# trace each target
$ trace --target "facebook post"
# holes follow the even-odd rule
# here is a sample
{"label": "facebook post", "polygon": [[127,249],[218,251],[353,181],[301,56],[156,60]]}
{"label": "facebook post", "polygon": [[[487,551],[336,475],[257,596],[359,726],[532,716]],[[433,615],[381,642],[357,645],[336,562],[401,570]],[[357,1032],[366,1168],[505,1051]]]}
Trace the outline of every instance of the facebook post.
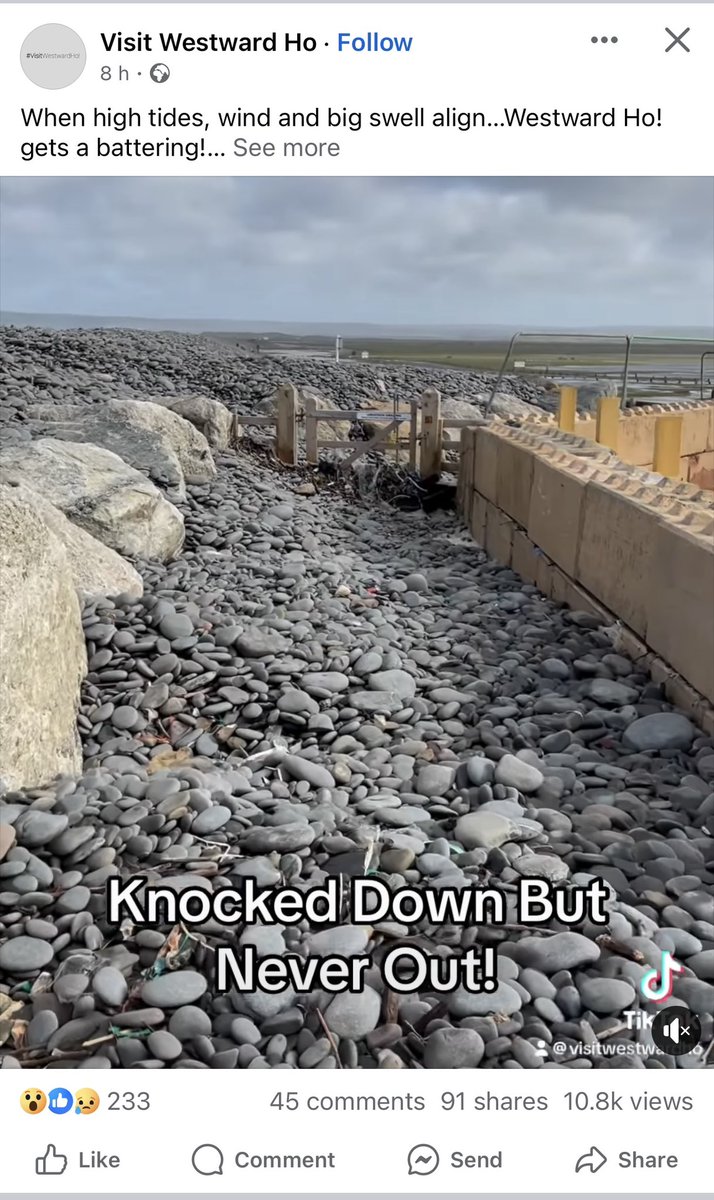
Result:
{"label": "facebook post", "polygon": [[[13,1194],[84,1193],[706,1193],[714,1061],[714,179],[711,5],[445,4],[87,4],[0,4],[4,88],[0,169],[0,1065],[4,1175]],[[172,1073],[282,1071],[291,1076]]]}

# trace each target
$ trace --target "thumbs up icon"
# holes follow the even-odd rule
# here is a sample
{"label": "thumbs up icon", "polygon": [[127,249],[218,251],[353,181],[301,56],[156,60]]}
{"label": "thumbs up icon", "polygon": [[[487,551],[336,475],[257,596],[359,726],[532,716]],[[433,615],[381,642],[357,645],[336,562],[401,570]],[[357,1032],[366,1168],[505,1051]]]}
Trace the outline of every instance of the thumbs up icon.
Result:
{"label": "thumbs up icon", "polygon": [[54,1145],[48,1144],[45,1154],[36,1158],[35,1163],[35,1172],[39,1175],[59,1175],[63,1173],[67,1166],[67,1156],[57,1153]]}

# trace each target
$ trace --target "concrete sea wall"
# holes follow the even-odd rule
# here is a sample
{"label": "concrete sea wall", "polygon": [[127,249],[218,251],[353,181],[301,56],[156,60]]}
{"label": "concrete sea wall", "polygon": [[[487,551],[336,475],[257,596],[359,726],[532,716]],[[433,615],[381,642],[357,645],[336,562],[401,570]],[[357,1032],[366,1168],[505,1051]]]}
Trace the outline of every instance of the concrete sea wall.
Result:
{"label": "concrete sea wall", "polygon": [[[673,401],[665,404],[643,405],[620,411],[617,427],[616,446],[617,454],[625,463],[652,470],[655,459],[655,430],[658,417],[678,417],[681,421],[681,441],[679,451],[679,478],[701,489],[714,491],[714,404],[705,400],[698,404]],[[595,415],[579,414],[574,422],[574,431],[578,436],[590,440],[597,440],[597,419]],[[534,417],[538,423],[551,427],[553,423],[552,417]]]}
{"label": "concrete sea wall", "polygon": [[[543,421],[516,428],[495,421],[490,426],[463,430],[458,495],[459,509],[475,540],[491,555],[555,600],[576,609],[595,612],[618,626],[621,647],[637,658],[646,658],[654,677],[666,683],[670,699],[689,710],[706,728],[714,729],[714,562],[714,496],[687,483],[652,475],[587,439],[562,432]],[[634,428],[645,430],[640,418],[632,418]],[[711,408],[701,410],[710,421]],[[641,456],[647,440],[641,435]]]}

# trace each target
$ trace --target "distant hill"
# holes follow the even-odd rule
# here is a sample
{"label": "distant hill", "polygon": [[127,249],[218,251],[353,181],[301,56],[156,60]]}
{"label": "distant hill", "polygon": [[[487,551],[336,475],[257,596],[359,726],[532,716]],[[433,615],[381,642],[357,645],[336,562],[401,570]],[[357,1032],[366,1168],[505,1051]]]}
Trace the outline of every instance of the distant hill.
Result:
{"label": "distant hill", "polygon": [[[168,331],[194,334],[207,333],[261,334],[268,336],[292,335],[298,337],[395,338],[431,338],[444,340],[483,340],[506,339],[525,325],[393,325],[347,322],[283,322],[246,320],[163,318],[95,315],[33,313],[0,311],[0,325],[35,326],[52,329],[121,328],[151,331]],[[583,326],[579,327],[543,326],[538,329],[545,334],[560,332],[614,334],[632,333],[642,335],[711,339],[714,331],[706,326],[690,327],[661,327]]]}

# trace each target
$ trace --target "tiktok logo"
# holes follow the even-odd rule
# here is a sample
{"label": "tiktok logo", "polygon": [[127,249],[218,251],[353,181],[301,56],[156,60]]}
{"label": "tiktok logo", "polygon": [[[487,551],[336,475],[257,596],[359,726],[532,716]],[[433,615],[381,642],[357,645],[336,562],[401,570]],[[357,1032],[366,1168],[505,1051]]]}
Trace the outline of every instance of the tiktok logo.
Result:
{"label": "tiktok logo", "polygon": [[665,950],[661,954],[661,962],[659,971],[654,967],[642,977],[640,984],[641,993],[648,1002],[661,1003],[673,996],[674,976],[683,973],[684,967],[675,960],[670,952]]}

